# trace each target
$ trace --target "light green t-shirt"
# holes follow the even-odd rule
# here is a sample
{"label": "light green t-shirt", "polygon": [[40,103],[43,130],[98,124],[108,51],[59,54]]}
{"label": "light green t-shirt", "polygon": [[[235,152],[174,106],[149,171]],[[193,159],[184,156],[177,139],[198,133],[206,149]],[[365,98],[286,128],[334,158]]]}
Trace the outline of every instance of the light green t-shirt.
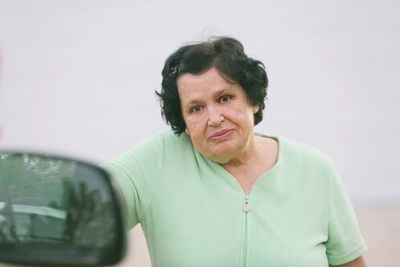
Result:
{"label": "light green t-shirt", "polygon": [[366,248],[365,242],[361,236],[353,210],[330,160],[319,151],[309,146],[297,143],[282,137],[275,137],[279,143],[279,153],[278,160],[274,167],[258,179],[252,189],[250,195],[246,196],[235,178],[220,165],[206,158],[194,149],[188,136],[184,134],[178,136],[169,131],[144,141],[116,159],[106,163],[104,167],[110,171],[120,184],[124,195],[127,209],[127,221],[129,228],[141,222],[145,234],[153,267],[259,267],[263,266],[280,267],[321,267],[346,263],[362,255]]}

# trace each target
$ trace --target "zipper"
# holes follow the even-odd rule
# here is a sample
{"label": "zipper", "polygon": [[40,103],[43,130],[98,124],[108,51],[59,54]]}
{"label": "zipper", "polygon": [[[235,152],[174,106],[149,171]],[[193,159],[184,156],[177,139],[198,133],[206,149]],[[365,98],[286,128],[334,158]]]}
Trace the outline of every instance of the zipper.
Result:
{"label": "zipper", "polygon": [[249,194],[245,194],[244,199],[244,204],[242,209],[245,213],[247,216],[248,211],[249,213],[251,209],[249,202]]}
{"label": "zipper", "polygon": [[248,214],[251,210],[251,208],[249,202],[249,194],[245,194],[244,199],[244,206],[243,204],[242,210],[244,213],[244,225],[243,244],[243,252],[242,250],[243,256],[243,262],[242,266],[245,267],[247,266],[247,254],[248,236]]}

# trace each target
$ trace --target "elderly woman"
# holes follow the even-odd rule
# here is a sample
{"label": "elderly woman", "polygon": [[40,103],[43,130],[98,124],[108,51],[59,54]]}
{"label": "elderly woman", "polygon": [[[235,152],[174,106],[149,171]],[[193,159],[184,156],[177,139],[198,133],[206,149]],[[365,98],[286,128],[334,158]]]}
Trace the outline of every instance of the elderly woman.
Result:
{"label": "elderly woman", "polygon": [[225,37],[181,47],[167,59],[163,70],[162,90],[157,93],[161,101],[163,115],[173,130],[155,136],[139,144],[118,158],[105,164],[121,185],[126,205],[128,228],[141,223],[148,245],[153,267],[233,267],[237,266],[258,267],[264,266],[289,267],[320,267],[332,265],[359,267],[366,266],[362,257],[367,247],[360,234],[354,213],[330,160],[316,149],[282,137],[254,133],[254,125],[262,120],[268,80],[262,63],[246,56],[242,44],[234,39]]}

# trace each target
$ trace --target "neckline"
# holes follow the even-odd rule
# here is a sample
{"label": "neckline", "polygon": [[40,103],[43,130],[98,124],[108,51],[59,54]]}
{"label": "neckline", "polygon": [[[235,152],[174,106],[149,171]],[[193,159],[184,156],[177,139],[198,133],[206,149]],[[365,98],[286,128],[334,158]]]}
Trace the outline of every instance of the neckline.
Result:
{"label": "neckline", "polygon": [[233,184],[237,191],[244,195],[252,195],[256,188],[258,184],[264,181],[268,181],[273,177],[281,170],[280,165],[281,167],[282,158],[283,154],[282,154],[284,143],[281,137],[277,135],[271,135],[267,134],[255,133],[255,135],[263,137],[275,139],[278,143],[278,155],[277,160],[273,166],[263,174],[257,178],[250,192],[246,193],[241,186],[238,180],[230,173],[220,164],[216,162],[211,160],[203,155],[193,147],[194,151],[195,151],[196,155],[202,158],[206,161],[212,166],[214,166],[216,170],[223,178],[227,179],[229,183]]}

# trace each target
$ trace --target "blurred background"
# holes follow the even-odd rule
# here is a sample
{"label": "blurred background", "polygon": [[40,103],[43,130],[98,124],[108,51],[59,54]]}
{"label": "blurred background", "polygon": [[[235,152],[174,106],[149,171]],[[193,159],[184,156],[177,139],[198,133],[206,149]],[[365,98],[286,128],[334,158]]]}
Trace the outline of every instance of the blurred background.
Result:
{"label": "blurred background", "polygon": [[[370,266],[397,266],[400,259],[400,172],[398,161],[400,126],[400,2],[395,0],[362,0],[346,1],[296,0],[214,1],[209,0],[197,1],[136,1],[74,0],[62,1],[40,0],[32,1],[12,0],[0,0],[0,148],[42,151],[68,155],[100,163],[118,155],[145,138],[168,129],[160,115],[160,109],[154,92],[160,88],[162,66],[167,56],[181,45],[193,41],[203,41],[214,35],[228,35],[239,39],[244,45],[247,54],[265,63],[270,82],[265,119],[256,129],[261,132],[280,134],[318,147],[333,159],[356,209],[362,231],[369,247],[366,257]],[[127,259],[120,266],[150,266],[146,245],[139,225],[130,234],[130,245]]]}

